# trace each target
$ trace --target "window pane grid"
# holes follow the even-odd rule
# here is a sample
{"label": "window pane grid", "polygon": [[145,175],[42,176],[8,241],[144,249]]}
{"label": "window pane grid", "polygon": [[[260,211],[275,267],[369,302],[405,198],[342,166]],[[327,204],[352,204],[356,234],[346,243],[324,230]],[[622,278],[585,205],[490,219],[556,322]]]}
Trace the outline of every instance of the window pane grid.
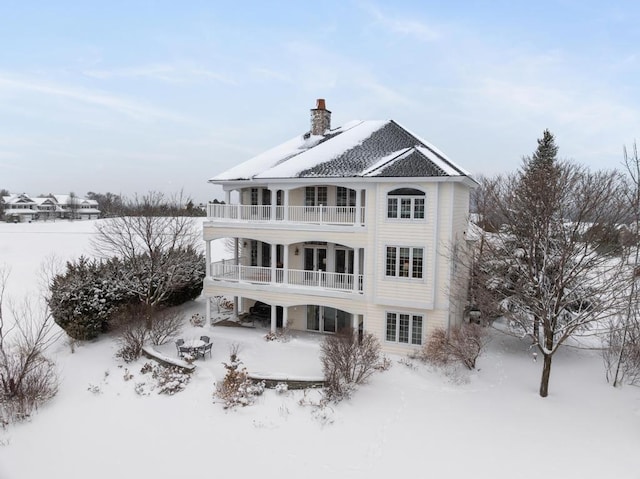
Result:
{"label": "window pane grid", "polygon": [[387,247],[387,253],[386,272],[387,276],[396,276],[396,247]]}
{"label": "window pane grid", "polygon": [[401,210],[400,214],[401,218],[406,219],[411,218],[411,199],[407,198],[401,198]]}
{"label": "window pane grid", "polygon": [[410,253],[409,255],[410,248],[401,247],[399,250],[399,257],[400,269],[399,276],[404,277],[408,277],[410,268]]}
{"label": "window pane grid", "polygon": [[424,196],[407,196],[393,195],[389,194],[387,198],[387,218],[398,219],[425,219],[425,200]]}
{"label": "window pane grid", "polygon": [[411,343],[415,345],[422,345],[422,316],[413,316],[412,321],[412,328],[411,339],[412,337]]}
{"label": "window pane grid", "polygon": [[327,187],[325,186],[320,186],[317,193],[318,205],[327,205]]}
{"label": "window pane grid", "polygon": [[414,201],[414,218],[419,219],[424,219],[424,199],[422,198],[416,198]]}
{"label": "window pane grid", "polygon": [[394,313],[387,313],[386,336],[386,341],[396,341],[396,318]]}
{"label": "window pane grid", "polygon": [[409,343],[409,314],[399,314],[399,327],[398,342],[405,343]]}
{"label": "window pane grid", "polygon": [[423,248],[413,248],[412,278],[422,278],[423,260]]}
{"label": "window pane grid", "polygon": [[387,214],[388,218],[397,218],[398,212],[398,202],[397,198],[388,198],[387,210],[388,208]]}
{"label": "window pane grid", "polygon": [[387,312],[386,317],[385,337],[387,341],[415,345],[422,345],[423,323],[423,316],[419,315],[411,315],[407,313],[403,313]]}

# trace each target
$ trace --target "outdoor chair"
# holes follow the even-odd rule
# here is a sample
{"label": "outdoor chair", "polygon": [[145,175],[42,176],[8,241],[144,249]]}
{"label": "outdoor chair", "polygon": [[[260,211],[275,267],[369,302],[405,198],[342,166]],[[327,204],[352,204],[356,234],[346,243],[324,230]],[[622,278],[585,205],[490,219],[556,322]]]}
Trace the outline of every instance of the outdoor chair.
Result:
{"label": "outdoor chair", "polygon": [[212,355],[212,348],[213,344],[212,343],[208,343],[203,346],[198,348],[197,353],[200,358],[200,356],[204,359],[207,353],[208,353],[211,359]]}
{"label": "outdoor chair", "polygon": [[200,335],[200,340],[204,341],[206,343],[210,343],[211,341],[210,342],[210,337],[208,336],[203,336],[205,335],[201,336]]}
{"label": "outdoor chair", "polygon": [[180,357],[184,357],[186,355],[192,355],[194,351],[193,350],[192,348],[183,346],[179,346],[178,350],[180,351],[178,353]]}
{"label": "outdoor chair", "polygon": [[180,348],[184,343],[185,342],[184,339],[179,339],[175,341],[176,346],[179,358],[181,355]]}

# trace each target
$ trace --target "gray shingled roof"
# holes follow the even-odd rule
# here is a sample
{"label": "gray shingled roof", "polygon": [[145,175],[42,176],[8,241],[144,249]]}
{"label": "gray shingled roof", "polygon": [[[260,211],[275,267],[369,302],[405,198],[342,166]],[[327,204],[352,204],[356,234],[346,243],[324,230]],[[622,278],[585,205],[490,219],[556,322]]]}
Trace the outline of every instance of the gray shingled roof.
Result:
{"label": "gray shingled roof", "polygon": [[322,137],[310,137],[306,134],[265,152],[213,178],[211,182],[255,178],[293,178],[396,177],[423,177],[468,176],[468,173],[456,165],[434,147],[408,131],[392,120],[386,121],[354,122],[344,127],[332,130]]}
{"label": "gray shingled roof", "polygon": [[[393,153],[401,150],[418,146],[426,148],[439,158],[452,166],[447,160],[392,120],[382,128],[376,131],[359,145],[346,151],[337,158],[321,163],[314,167],[302,171],[296,176],[301,177],[343,177],[362,176],[364,172],[386,157]],[[445,171],[417,150],[413,150],[408,156],[396,161],[390,159],[391,164],[387,167],[377,168],[375,172],[370,172],[367,176],[403,177],[426,176],[447,176]]]}
{"label": "gray shingled roof", "polygon": [[424,177],[447,176],[446,172],[431,161],[418,151],[412,150],[409,154],[396,161],[389,162],[372,175],[383,177],[404,177],[409,176]]}

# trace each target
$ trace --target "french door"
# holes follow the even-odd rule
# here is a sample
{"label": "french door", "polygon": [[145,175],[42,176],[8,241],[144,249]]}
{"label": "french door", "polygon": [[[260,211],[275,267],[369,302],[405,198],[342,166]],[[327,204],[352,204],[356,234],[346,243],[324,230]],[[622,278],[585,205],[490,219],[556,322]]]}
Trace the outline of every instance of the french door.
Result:
{"label": "french door", "polygon": [[344,311],[334,308],[324,306],[312,305],[307,305],[307,330],[318,331],[328,333],[334,333],[350,325],[352,315]]}

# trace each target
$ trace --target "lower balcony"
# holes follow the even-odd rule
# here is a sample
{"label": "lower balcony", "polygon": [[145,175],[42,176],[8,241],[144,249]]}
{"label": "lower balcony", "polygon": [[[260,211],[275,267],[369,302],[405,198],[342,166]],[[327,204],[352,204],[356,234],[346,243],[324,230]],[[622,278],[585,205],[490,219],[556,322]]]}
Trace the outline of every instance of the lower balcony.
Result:
{"label": "lower balcony", "polygon": [[274,271],[271,267],[248,266],[233,263],[233,260],[224,260],[211,264],[211,270],[210,279],[222,281],[251,283],[258,284],[273,284],[282,287],[310,288],[351,293],[363,293],[363,276],[347,273],[330,272],[319,270],[315,271],[278,268]]}

